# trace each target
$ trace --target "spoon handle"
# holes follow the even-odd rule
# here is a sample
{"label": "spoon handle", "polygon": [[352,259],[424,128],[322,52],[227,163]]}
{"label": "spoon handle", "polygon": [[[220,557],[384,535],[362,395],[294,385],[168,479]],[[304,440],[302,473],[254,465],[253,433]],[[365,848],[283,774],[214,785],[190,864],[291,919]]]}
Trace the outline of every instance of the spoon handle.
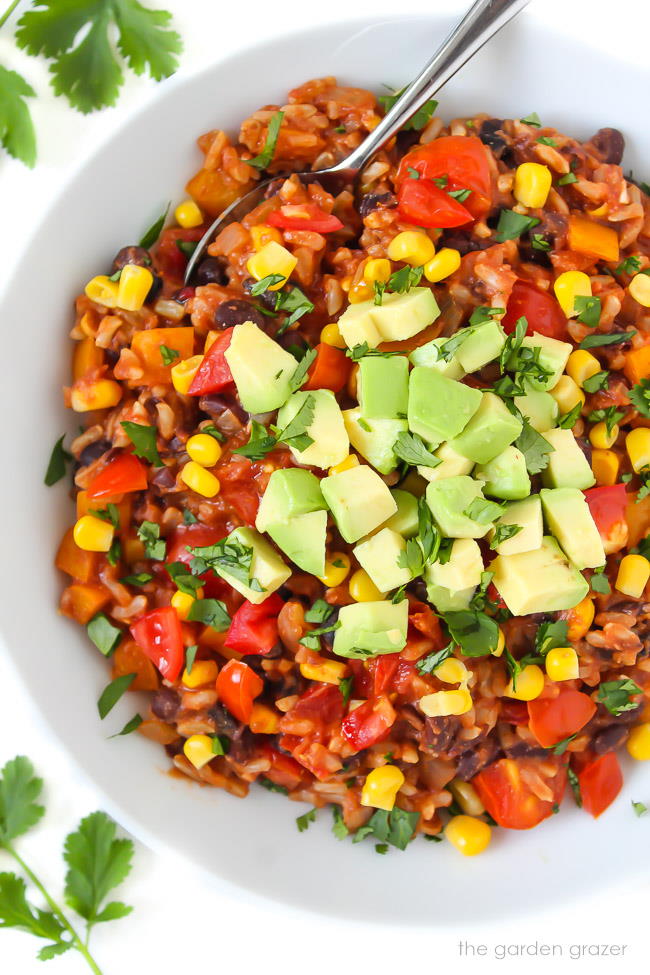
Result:
{"label": "spoon handle", "polygon": [[330,171],[345,170],[359,171],[383,144],[396,133],[409,118],[436,92],[492,37],[524,8],[531,0],[477,0],[455,27],[417,77],[411,83],[378,125],[352,153]]}

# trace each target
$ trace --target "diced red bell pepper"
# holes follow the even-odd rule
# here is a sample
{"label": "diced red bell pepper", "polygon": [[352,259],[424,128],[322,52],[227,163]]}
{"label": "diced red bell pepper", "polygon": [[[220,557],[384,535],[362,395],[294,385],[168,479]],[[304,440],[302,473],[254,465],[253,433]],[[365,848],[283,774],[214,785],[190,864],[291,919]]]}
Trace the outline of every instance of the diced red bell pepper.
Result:
{"label": "diced red bell pepper", "polygon": [[597,487],[586,490],[584,494],[592,516],[602,537],[607,537],[615,525],[625,521],[625,513],[627,502],[626,484],[615,484],[617,485]]}
{"label": "diced red bell pepper", "polygon": [[177,679],[184,665],[185,653],[180,621],[176,610],[169,605],[149,611],[130,627],[131,633],[138,646],[155,665],[165,680],[173,682]]}
{"label": "diced red bell pepper", "polygon": [[278,615],[285,603],[276,592],[259,605],[245,601],[234,615],[225,640],[225,645],[231,649],[243,654],[266,654],[278,643]]}
{"label": "diced red bell pepper", "polygon": [[430,180],[422,179],[409,179],[404,182],[398,191],[398,210],[403,220],[422,227],[449,228],[456,227],[469,223],[474,219],[468,209]]}
{"label": "diced red bell pepper", "polygon": [[285,205],[271,212],[266,219],[267,224],[280,229],[313,231],[322,234],[328,233],[342,229],[344,225],[337,217],[322,210],[317,204],[305,203],[306,204]]}
{"label": "diced red bell pepper", "polygon": [[255,698],[261,694],[264,686],[262,679],[244,662],[234,660],[230,660],[219,673],[216,683],[216,688],[219,699],[235,718],[245,724],[249,723]]}
{"label": "diced red bell pepper", "polygon": [[234,382],[233,377],[225,357],[225,353],[231,342],[234,326],[223,331],[210,347],[193,379],[188,392],[189,395],[200,396],[221,391]]}
{"label": "diced red bell pepper", "polygon": [[597,709],[595,702],[586,694],[573,689],[564,689],[556,698],[539,698],[528,702],[528,709],[530,730],[542,747],[551,748],[580,731],[591,720]]}
{"label": "diced red bell pepper", "polygon": [[506,307],[506,312],[501,323],[507,335],[513,333],[517,322],[521,317],[525,317],[528,324],[528,334],[536,333],[555,339],[566,341],[567,335],[567,320],[559,304],[553,295],[524,280],[516,280]]}
{"label": "diced red bell pepper", "polygon": [[612,803],[620,793],[623,785],[623,775],[616,754],[612,752],[608,752],[586,765],[578,774],[578,778],[583,804],[583,808],[595,818],[599,817]]}
{"label": "diced red bell pepper", "polygon": [[147,486],[147,474],[145,466],[134,454],[125,451],[109,462],[92,480],[87,489],[88,498],[96,499],[104,497],[111,497],[135,491],[145,490]]}
{"label": "diced red bell pepper", "polygon": [[381,696],[370,700],[366,701],[350,712],[342,721],[342,733],[353,748],[359,751],[386,738],[396,718],[396,713],[387,696]]}
{"label": "diced red bell pepper", "polygon": [[308,378],[302,389],[306,390],[329,389],[335,393],[340,392],[348,382],[353,366],[352,362],[343,351],[325,343],[321,343],[315,347],[317,354],[308,371]]}

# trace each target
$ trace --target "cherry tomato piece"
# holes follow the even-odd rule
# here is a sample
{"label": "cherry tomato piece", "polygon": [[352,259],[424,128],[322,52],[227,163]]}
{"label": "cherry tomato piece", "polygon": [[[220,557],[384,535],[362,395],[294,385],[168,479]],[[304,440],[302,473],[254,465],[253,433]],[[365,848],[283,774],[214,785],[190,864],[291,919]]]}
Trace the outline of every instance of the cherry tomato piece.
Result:
{"label": "cherry tomato piece", "polygon": [[579,785],[584,809],[596,819],[609,807],[619,794],[623,785],[623,775],[616,754],[612,752],[608,752],[586,765],[578,774]]}
{"label": "cherry tomato piece", "polygon": [[172,682],[177,679],[184,665],[185,653],[180,621],[176,610],[170,605],[149,611],[129,628],[137,645],[154,664],[165,679]]}
{"label": "cherry tomato piece", "polygon": [[595,702],[586,694],[573,689],[564,689],[556,698],[539,698],[528,702],[529,728],[543,748],[551,748],[580,731],[591,720],[597,709]]}
{"label": "cherry tomato piece", "polygon": [[387,735],[396,718],[396,713],[386,695],[366,701],[350,712],[342,721],[342,730],[343,734],[352,747],[359,751],[384,739]]}
{"label": "cherry tomato piece", "polygon": [[189,388],[188,394],[192,396],[200,396],[221,391],[232,384],[234,380],[228,364],[225,358],[225,353],[231,343],[234,326],[224,330],[211,346],[205,355],[195,375]]}
{"label": "cherry tomato piece", "polygon": [[261,694],[264,686],[262,679],[246,663],[236,660],[229,660],[219,673],[216,682],[216,688],[219,699],[235,718],[245,724],[249,723],[255,698]]}
{"label": "cherry tomato piece", "polygon": [[147,474],[146,469],[142,462],[130,452],[123,452],[110,461],[92,480],[88,486],[87,493],[88,498],[96,499],[104,497],[110,497],[135,491],[146,490],[147,486]]}
{"label": "cherry tomato piece", "polygon": [[590,512],[597,526],[601,536],[607,536],[615,525],[625,521],[625,514],[627,502],[626,484],[617,484],[610,486],[605,486],[588,489],[584,493]]}
{"label": "cherry tomato piece", "polygon": [[403,182],[411,179],[409,170],[414,170],[420,173],[421,180],[411,182],[420,182],[424,179],[445,181],[444,191],[472,190],[468,198],[463,201],[463,206],[469,211],[473,218],[484,216],[492,207],[492,182],[488,157],[484,146],[478,138],[471,136],[447,136],[436,139],[405,154],[398,169],[396,184],[399,188]]}
{"label": "cherry tomato piece", "polygon": [[225,645],[231,649],[243,654],[268,654],[278,641],[278,615],[284,604],[282,598],[276,593],[267,598],[263,603],[255,605],[246,600],[234,615],[225,640]]}
{"label": "cherry tomato piece", "polygon": [[552,792],[553,797],[551,801],[541,799],[531,790],[522,777],[520,767],[516,760],[505,758],[497,761],[480,772],[473,778],[472,782],[489,814],[502,827],[514,829],[528,829],[534,827],[554,813],[554,807],[561,802],[565,790],[567,777],[565,766],[558,765],[557,774],[545,780]]}
{"label": "cherry tomato piece", "polygon": [[506,334],[514,332],[517,321],[523,316],[528,324],[528,335],[535,333],[566,342],[567,336],[567,320],[554,296],[527,281],[517,280],[514,285],[506,309],[506,313],[501,322]]}
{"label": "cherry tomato piece", "polygon": [[460,203],[431,181],[423,179],[410,179],[402,184],[398,191],[398,209],[402,219],[418,226],[424,227],[449,228],[461,226],[473,220],[472,214]]}

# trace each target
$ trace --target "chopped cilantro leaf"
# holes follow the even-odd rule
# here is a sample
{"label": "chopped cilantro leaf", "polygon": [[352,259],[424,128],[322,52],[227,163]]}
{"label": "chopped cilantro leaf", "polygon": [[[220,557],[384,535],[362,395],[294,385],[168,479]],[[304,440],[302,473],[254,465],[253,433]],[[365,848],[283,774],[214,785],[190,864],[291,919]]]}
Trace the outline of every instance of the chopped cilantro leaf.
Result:
{"label": "chopped cilantro leaf", "polygon": [[160,538],[160,525],[149,521],[143,521],[137,530],[137,535],[144,544],[146,557],[153,560],[160,561],[164,560],[166,552],[166,544],[165,540]]}
{"label": "chopped cilantro leaf", "polygon": [[393,446],[393,450],[397,457],[412,466],[424,466],[432,468],[438,466],[441,462],[426,446],[422,439],[416,434],[406,432],[402,432],[398,436]]}
{"label": "chopped cilantro leaf", "polygon": [[638,705],[631,700],[633,696],[642,693],[642,689],[633,681],[629,677],[606,682],[601,684],[598,691],[597,700],[604,705],[612,715],[618,716],[627,711],[635,710]]}
{"label": "chopped cilantro leaf", "polygon": [[530,474],[538,474],[548,466],[549,454],[555,450],[550,443],[546,440],[524,419],[522,432],[514,445],[524,454],[527,469]]}
{"label": "chopped cilantro leaf", "polygon": [[316,822],[316,817],[317,809],[314,807],[309,811],[296,818],[297,827],[299,832],[303,832],[307,830],[310,824]]}
{"label": "chopped cilantro leaf", "polygon": [[541,126],[541,121],[539,116],[537,112],[532,112],[527,116],[519,120],[523,123],[538,128]]}
{"label": "chopped cilantro leaf", "polygon": [[639,413],[646,418],[650,418],[650,379],[642,379],[639,383],[635,384],[629,392],[629,399]]}
{"label": "chopped cilantro leaf", "polygon": [[101,653],[107,657],[111,655],[117,646],[123,635],[120,629],[112,625],[106,615],[100,612],[95,615],[86,626],[87,632],[90,639]]}
{"label": "chopped cilantro leaf", "polygon": [[271,118],[268,124],[267,133],[264,145],[260,153],[251,159],[247,161],[249,165],[260,170],[266,169],[272,162],[276,148],[277,143],[280,130],[284,116],[284,112],[278,110]]}
{"label": "chopped cilantro leaf", "polygon": [[133,443],[135,456],[145,459],[155,467],[160,467],[164,466],[159,454],[157,447],[157,431],[155,427],[128,421],[122,421],[121,425],[130,441]]}
{"label": "chopped cilantro leaf", "polygon": [[578,349],[588,349],[596,347],[629,342],[636,334],[636,330],[631,330],[621,333],[600,333],[587,335],[578,345]]}
{"label": "chopped cilantro leaf", "polygon": [[581,415],[582,403],[578,402],[569,412],[560,416],[558,420],[558,427],[562,429],[572,429],[575,424]]}
{"label": "chopped cilantro leaf", "polygon": [[159,348],[160,349],[161,357],[165,366],[171,365],[174,361],[180,357],[180,353],[176,350],[170,348],[164,344],[161,344]]}
{"label": "chopped cilantro leaf", "polygon": [[591,394],[607,389],[609,380],[609,372],[604,370],[589,377],[583,381],[583,389],[587,392]]}
{"label": "chopped cilantro leaf", "polygon": [[534,227],[540,223],[540,219],[520,214],[515,211],[506,209],[502,209],[497,227],[496,240],[501,243],[513,239],[519,238],[521,234]]}
{"label": "chopped cilantro leaf", "polygon": [[598,326],[600,319],[602,307],[600,298],[591,296],[581,296],[579,295],[574,298],[574,310],[578,313],[576,319],[589,327],[594,328]]}
{"label": "chopped cilantro leaf", "polygon": [[496,525],[490,544],[490,548],[495,548],[502,543],[513,537],[524,529],[519,525],[511,523],[512,524],[500,524]]}
{"label": "chopped cilantro leaf", "polygon": [[65,434],[58,439],[53,448],[51,453],[44,479],[44,483],[48,486],[52,486],[64,477],[66,473],[66,464],[72,460],[72,456],[68,451],[64,449],[63,444],[65,438]]}
{"label": "chopped cilantro leaf", "polygon": [[454,647],[454,643],[452,640],[448,645],[441,650],[431,652],[427,655],[416,662],[416,670],[422,675],[432,674],[442,663],[452,655]]}
{"label": "chopped cilantro leaf", "polygon": [[458,645],[465,656],[476,657],[489,654],[496,650],[498,642],[498,626],[494,619],[477,610],[462,610],[445,613],[443,617],[453,641]]}

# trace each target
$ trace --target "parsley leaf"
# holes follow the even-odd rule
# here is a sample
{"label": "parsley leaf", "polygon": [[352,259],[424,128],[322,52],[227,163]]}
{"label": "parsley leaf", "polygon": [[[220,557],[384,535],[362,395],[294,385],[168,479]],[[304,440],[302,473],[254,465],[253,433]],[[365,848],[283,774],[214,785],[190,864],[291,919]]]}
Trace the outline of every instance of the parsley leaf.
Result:
{"label": "parsley leaf", "polygon": [[600,333],[587,335],[578,345],[578,349],[588,349],[596,347],[629,342],[636,333],[635,329],[620,333]]}
{"label": "parsley leaf", "polygon": [[260,170],[264,170],[269,166],[273,159],[281,126],[284,116],[284,112],[278,110],[271,118],[268,124],[267,133],[264,146],[259,154],[247,161],[249,165]]}
{"label": "parsley leaf", "polygon": [[133,841],[126,839],[116,839],[116,824],[103,812],[95,812],[82,819],[76,831],[68,835],[65,842],[64,858],[68,866],[65,887],[66,902],[88,923],[88,931],[94,924],[126,916],[133,909],[119,902],[112,902],[102,907],[110,891],[122,883],[130,871],[133,852]]}
{"label": "parsley leaf", "polygon": [[0,145],[12,156],[32,168],[36,161],[37,146],[33,122],[25,99],[36,96],[34,90],[21,75],[0,65]]}
{"label": "parsley leaf", "polygon": [[535,652],[540,655],[544,656],[552,649],[566,646],[568,639],[568,623],[564,620],[558,620],[544,623],[539,626],[535,638]]}
{"label": "parsley leaf", "polygon": [[299,833],[307,830],[310,824],[316,821],[317,808],[315,807],[295,819]]}
{"label": "parsley leaf", "polygon": [[291,392],[295,392],[301,388],[307,378],[307,372],[317,356],[317,349],[310,349],[303,357],[299,363],[289,382],[289,387]]}
{"label": "parsley leaf", "polygon": [[239,454],[247,458],[252,461],[261,460],[271,451],[277,446],[276,438],[266,430],[262,424],[251,418],[251,428],[248,442],[244,445],[238,448],[234,448],[232,453]]}
{"label": "parsley leaf", "polygon": [[500,243],[520,237],[522,233],[538,225],[540,221],[538,218],[526,216],[518,213],[512,210],[502,209],[497,227],[496,240]]}
{"label": "parsley leaf", "polygon": [[494,549],[523,530],[523,526],[512,523],[508,524],[499,524],[495,526],[494,532],[489,546]]}
{"label": "parsley leaf", "polygon": [[187,618],[190,623],[194,621],[203,623],[218,632],[224,632],[230,627],[231,619],[223,602],[213,598],[205,598],[203,599],[195,599],[188,613]]}
{"label": "parsley leaf", "polygon": [[122,631],[118,628],[112,625],[106,615],[100,612],[95,615],[86,626],[88,636],[93,643],[104,656],[109,657],[113,652],[122,638]]}
{"label": "parsley leaf", "polygon": [[72,460],[72,455],[62,446],[65,438],[65,434],[58,439],[53,448],[48,464],[44,480],[45,486],[52,486],[64,477],[66,473],[66,463]]}
{"label": "parsley leaf", "polygon": [[452,655],[455,642],[451,641],[448,645],[441,650],[431,652],[426,656],[416,662],[416,670],[422,675],[432,674],[442,663]]}
{"label": "parsley leaf", "polygon": [[158,561],[164,560],[166,553],[166,544],[165,540],[160,538],[160,526],[153,522],[147,521],[143,521],[137,529],[138,538],[144,543],[145,553],[146,558]]}
{"label": "parsley leaf", "polygon": [[162,343],[159,347],[161,357],[165,366],[171,365],[174,361],[180,357],[180,353],[176,350],[170,348]]}
{"label": "parsley leaf", "polygon": [[557,423],[558,427],[562,429],[572,429],[581,415],[582,403],[578,402],[569,412],[560,416]]}
{"label": "parsley leaf", "polygon": [[54,913],[33,907],[27,900],[27,889],[24,880],[13,873],[0,873],[0,928],[13,928],[31,933],[35,936],[52,942],[41,949],[37,954],[38,960],[47,960],[63,953],[73,946],[71,942],[61,939],[65,929]]}
{"label": "parsley leaf", "polygon": [[130,673],[119,676],[109,683],[101,694],[97,704],[99,715],[102,720],[107,716],[135,679],[137,675],[134,673]]}
{"label": "parsley leaf", "polygon": [[515,446],[524,454],[527,469],[530,474],[538,474],[548,466],[549,454],[555,450],[550,443],[544,438],[524,418],[522,432],[515,442]]}
{"label": "parsley leaf", "polygon": [[463,655],[473,657],[483,656],[491,653],[497,648],[498,640],[498,626],[494,619],[477,610],[462,610],[448,613],[442,615],[451,637],[455,644],[459,646]]}
{"label": "parsley leaf", "polygon": [[584,380],[582,385],[585,391],[591,394],[607,389],[609,378],[609,371],[603,370]]}
{"label": "parsley leaf", "polygon": [[585,324],[589,327],[594,328],[598,326],[602,310],[602,306],[600,298],[591,296],[581,296],[579,295],[574,298],[574,309],[577,314],[577,320]]}
{"label": "parsley leaf", "polygon": [[322,623],[334,612],[334,607],[328,603],[323,599],[317,599],[311,607],[305,612],[304,617],[305,621],[309,623]]}
{"label": "parsley leaf", "polygon": [[122,421],[121,425],[130,441],[133,443],[135,456],[145,459],[155,467],[160,467],[164,466],[157,449],[157,431],[155,427],[128,421]]}
{"label": "parsley leaf", "polygon": [[393,446],[393,450],[397,457],[412,466],[420,465],[432,468],[438,466],[441,462],[426,446],[422,439],[416,434],[406,432],[402,432],[398,436]]}
{"label": "parsley leaf", "polygon": [[7,762],[0,773],[0,843],[5,844],[28,831],[40,820],[44,813],[44,808],[36,803],[42,789],[42,780],[34,776],[34,771],[31,761],[22,755]]}
{"label": "parsley leaf", "polygon": [[539,116],[537,112],[532,112],[527,116],[520,119],[521,122],[537,128],[541,127],[541,121]]}
{"label": "parsley leaf", "polygon": [[630,401],[641,415],[650,419],[650,379],[642,379],[639,383],[635,384],[629,392],[629,397]]}
{"label": "parsley leaf", "polygon": [[642,693],[642,689],[633,681],[629,677],[602,683],[599,688],[597,699],[613,716],[618,716],[625,712],[637,709],[637,704],[631,700],[632,696]]}

